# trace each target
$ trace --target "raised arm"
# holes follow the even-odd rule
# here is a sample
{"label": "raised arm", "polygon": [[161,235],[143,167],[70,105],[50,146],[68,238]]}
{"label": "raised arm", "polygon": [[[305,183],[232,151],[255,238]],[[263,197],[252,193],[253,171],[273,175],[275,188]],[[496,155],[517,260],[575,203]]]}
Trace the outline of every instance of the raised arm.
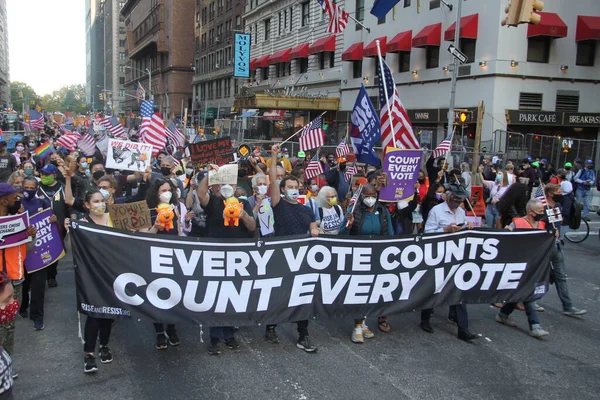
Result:
{"label": "raised arm", "polygon": [[[208,181],[208,172],[207,172],[201,181],[199,182],[197,192],[199,200],[200,200],[201,206],[205,207],[209,202],[210,198],[209,194]],[[218,171],[219,167],[213,164],[208,164],[208,171],[209,171],[212,170]]]}
{"label": "raised arm", "polygon": [[271,201],[272,207],[274,207],[278,204],[281,199],[279,185],[277,181],[277,156],[281,150],[280,145],[276,144],[272,146],[271,153],[271,166],[269,170]]}

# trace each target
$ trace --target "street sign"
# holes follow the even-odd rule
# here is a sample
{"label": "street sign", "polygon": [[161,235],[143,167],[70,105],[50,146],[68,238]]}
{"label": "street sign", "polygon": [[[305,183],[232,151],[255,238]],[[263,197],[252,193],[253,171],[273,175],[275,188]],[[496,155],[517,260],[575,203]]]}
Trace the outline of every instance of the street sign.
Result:
{"label": "street sign", "polygon": [[467,63],[468,57],[453,45],[451,44],[448,49],[448,52],[462,64],[463,64]]}

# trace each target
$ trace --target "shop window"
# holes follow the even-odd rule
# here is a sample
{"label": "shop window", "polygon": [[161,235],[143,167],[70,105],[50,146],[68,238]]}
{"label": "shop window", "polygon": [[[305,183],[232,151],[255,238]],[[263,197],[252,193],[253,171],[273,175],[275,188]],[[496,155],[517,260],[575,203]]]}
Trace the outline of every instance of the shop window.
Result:
{"label": "shop window", "polygon": [[467,56],[467,63],[470,63],[474,62],[475,58],[476,48],[476,39],[460,39],[459,43],[459,47],[462,52]]}
{"label": "shop window", "polygon": [[398,71],[401,72],[406,72],[410,70],[410,52],[399,52],[398,55],[399,62],[399,66]]}
{"label": "shop window", "polygon": [[534,37],[528,39],[527,61],[529,62],[548,63],[549,61],[550,48],[551,38],[547,37]]}
{"label": "shop window", "polygon": [[596,40],[587,40],[585,41],[581,41],[577,43],[577,48],[576,65],[581,66],[594,66],[596,54]]}
{"label": "shop window", "polygon": [[362,78],[362,60],[356,60],[352,62],[353,74],[353,78]]}
{"label": "shop window", "polygon": [[427,69],[438,68],[439,66],[439,47],[436,47],[430,46],[426,48],[426,67]]}
{"label": "shop window", "polygon": [[296,61],[299,63],[299,71],[300,73],[304,73],[308,71],[309,63],[309,59],[307,58],[301,58]]}

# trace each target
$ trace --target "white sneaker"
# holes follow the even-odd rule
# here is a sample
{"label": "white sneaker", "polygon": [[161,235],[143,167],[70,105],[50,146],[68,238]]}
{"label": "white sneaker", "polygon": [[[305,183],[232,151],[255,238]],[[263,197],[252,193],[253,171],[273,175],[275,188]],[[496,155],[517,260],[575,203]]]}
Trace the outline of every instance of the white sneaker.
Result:
{"label": "white sneaker", "polygon": [[362,327],[355,327],[353,330],[352,337],[353,338],[351,338],[354,343],[364,343],[364,340],[363,331]]}
{"label": "white sneaker", "polygon": [[374,338],[375,335],[374,334],[364,322],[363,323],[361,327],[363,336],[365,339],[369,339]]}
{"label": "white sneaker", "polygon": [[544,330],[541,328],[535,328],[537,329],[533,329],[530,331],[530,335],[536,338],[541,338],[549,335],[549,332]]}

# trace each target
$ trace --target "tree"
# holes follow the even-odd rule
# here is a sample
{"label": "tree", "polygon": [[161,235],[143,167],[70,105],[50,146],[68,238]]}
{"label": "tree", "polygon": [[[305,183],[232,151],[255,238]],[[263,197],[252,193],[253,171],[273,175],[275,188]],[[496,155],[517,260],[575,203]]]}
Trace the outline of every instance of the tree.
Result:
{"label": "tree", "polygon": [[60,111],[61,112],[72,112],[80,114],[87,112],[87,106],[85,102],[85,89],[84,85],[78,84],[74,85],[65,86],[48,95],[44,95],[41,100],[41,103],[45,111],[52,112]]}
{"label": "tree", "polygon": [[13,108],[20,110],[22,107],[24,102],[28,102],[29,108],[34,108],[30,106],[39,104],[39,97],[36,93],[34,89],[27,84],[23,82],[14,81],[10,83],[11,91],[11,101],[13,104]]}

